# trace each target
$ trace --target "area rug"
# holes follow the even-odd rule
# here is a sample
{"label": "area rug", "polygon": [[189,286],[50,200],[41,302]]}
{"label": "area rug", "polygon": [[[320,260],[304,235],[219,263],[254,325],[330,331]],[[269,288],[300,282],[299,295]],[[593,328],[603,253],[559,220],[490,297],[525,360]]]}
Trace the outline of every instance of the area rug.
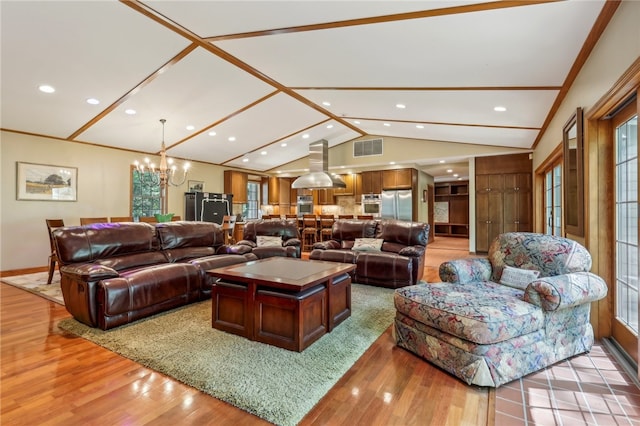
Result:
{"label": "area rug", "polygon": [[51,284],[47,284],[48,272],[44,272],[6,277],[2,277],[0,281],[35,294],[64,306],[64,302],[60,286],[60,276],[57,270],[53,277]]}
{"label": "area rug", "polygon": [[365,351],[391,324],[395,314],[393,306],[393,290],[376,287],[352,284],[352,315],[332,331],[321,338],[301,353],[293,352],[246,339],[211,328],[211,300],[197,303],[108,331],[90,328],[72,319],[61,320],[59,327],[157,371],[161,372],[206,393],[275,424],[287,426],[297,424],[346,372]]}

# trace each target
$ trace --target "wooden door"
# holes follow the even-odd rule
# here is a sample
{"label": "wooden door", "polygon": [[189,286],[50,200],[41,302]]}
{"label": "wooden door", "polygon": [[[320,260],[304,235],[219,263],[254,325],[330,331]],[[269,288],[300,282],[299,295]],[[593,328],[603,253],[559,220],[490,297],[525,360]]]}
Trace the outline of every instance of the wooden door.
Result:
{"label": "wooden door", "polygon": [[532,202],[531,175],[526,173],[504,174],[503,206],[504,214],[504,223],[503,232],[530,232],[532,229]]}

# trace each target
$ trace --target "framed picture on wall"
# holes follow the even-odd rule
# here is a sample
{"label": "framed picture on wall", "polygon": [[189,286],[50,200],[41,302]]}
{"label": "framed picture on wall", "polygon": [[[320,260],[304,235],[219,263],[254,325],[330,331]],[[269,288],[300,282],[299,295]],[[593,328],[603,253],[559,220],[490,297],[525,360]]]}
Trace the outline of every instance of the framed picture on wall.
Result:
{"label": "framed picture on wall", "polygon": [[67,201],[77,201],[77,167],[72,167],[40,164],[21,162],[17,162],[16,195],[17,200]]}
{"label": "framed picture on wall", "polygon": [[189,180],[188,183],[188,188],[189,188],[188,192],[203,192],[204,190],[204,183],[203,181]]}

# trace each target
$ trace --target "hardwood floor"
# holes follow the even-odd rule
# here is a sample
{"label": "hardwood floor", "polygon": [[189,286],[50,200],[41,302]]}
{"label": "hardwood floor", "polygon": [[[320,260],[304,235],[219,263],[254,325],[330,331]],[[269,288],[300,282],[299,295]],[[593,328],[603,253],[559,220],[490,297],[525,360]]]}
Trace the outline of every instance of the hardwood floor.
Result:
{"label": "hardwood floor", "polygon": [[[65,333],[56,326],[59,321],[70,316],[62,306],[2,283],[0,290],[2,379],[0,423],[16,425],[101,425],[105,424],[166,425],[256,425],[269,423],[80,338]],[[299,424],[306,425],[494,425],[494,393],[484,388],[470,387],[395,345],[389,328],[367,351]],[[427,249],[426,281],[437,281],[437,265],[442,257],[454,258],[468,256],[465,248],[438,248],[437,244]]]}

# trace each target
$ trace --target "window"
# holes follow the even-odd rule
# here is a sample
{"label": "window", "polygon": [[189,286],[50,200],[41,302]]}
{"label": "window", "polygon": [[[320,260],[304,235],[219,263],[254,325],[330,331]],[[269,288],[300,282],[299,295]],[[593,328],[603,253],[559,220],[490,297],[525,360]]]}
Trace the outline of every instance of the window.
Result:
{"label": "window", "polygon": [[260,182],[249,181],[247,184],[247,209],[244,215],[246,219],[258,219],[258,213],[260,201],[259,199],[260,187]]}
{"label": "window", "polygon": [[562,166],[560,163],[556,163],[552,168],[545,173],[545,233],[551,235],[562,236]]}
{"label": "window", "polygon": [[637,115],[616,126],[615,132],[615,161],[616,197],[615,201],[616,217],[616,315],[617,319],[638,335],[638,277],[639,273],[638,252],[638,150]]}
{"label": "window", "polygon": [[132,216],[137,221],[142,216],[153,216],[161,213],[161,194],[159,180],[159,176],[157,172],[144,171],[142,173],[132,166],[131,183],[132,190],[131,194]]}

